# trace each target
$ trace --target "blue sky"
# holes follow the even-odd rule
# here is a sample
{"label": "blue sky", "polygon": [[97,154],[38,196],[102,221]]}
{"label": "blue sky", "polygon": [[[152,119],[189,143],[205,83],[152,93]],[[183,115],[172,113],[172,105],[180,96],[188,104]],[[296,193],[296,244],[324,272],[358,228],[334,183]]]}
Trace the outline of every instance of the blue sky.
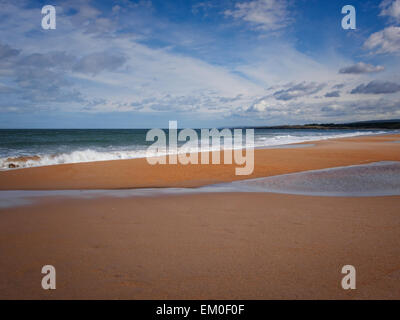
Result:
{"label": "blue sky", "polygon": [[[0,128],[144,128],[167,127],[169,120],[178,120],[179,127],[210,127],[256,125],[295,124],[321,122],[340,122],[379,119],[400,118],[400,0],[371,1],[309,0],[191,1],[187,0],[91,1],[17,1],[0,2]],[[350,4],[356,8],[357,30],[345,30],[341,28],[342,6]],[[41,26],[41,8],[48,4],[56,6],[56,30],[44,30]]]}

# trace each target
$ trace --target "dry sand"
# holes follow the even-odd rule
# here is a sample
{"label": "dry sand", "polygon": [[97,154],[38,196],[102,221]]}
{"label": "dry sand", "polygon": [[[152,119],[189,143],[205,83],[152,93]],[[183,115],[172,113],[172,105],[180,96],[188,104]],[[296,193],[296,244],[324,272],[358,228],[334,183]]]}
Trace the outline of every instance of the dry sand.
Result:
{"label": "dry sand", "polygon": [[[81,199],[47,198],[36,204],[0,210],[0,298],[7,299],[83,298],[88,299],[281,299],[400,299],[400,196],[355,198],[321,197],[250,193],[224,193],[148,197]],[[236,179],[233,166],[149,166],[141,159],[14,170],[0,173],[0,189],[109,188],[156,186],[194,186]],[[318,142],[314,148],[256,150],[256,169],[253,177],[385,160],[400,160],[400,145],[387,142],[399,140],[399,136],[378,136]],[[46,264],[55,265],[57,272],[57,290],[46,291],[41,288],[41,267]],[[348,264],[355,265],[357,272],[357,289],[346,291],[341,288],[341,267]]]}

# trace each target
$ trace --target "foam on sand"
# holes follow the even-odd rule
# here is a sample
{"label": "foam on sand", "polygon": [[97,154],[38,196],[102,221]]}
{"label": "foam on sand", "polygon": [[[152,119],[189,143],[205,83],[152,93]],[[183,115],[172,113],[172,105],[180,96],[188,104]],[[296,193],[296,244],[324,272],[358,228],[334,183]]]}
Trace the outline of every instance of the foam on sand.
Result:
{"label": "foam on sand", "polygon": [[113,197],[154,196],[163,195],[208,193],[239,192],[263,192],[315,196],[328,196],[357,197],[380,196],[393,196],[400,195],[400,162],[390,161],[384,161],[367,164],[339,167],[318,170],[306,171],[295,173],[233,182],[195,188],[155,188],[108,190],[78,190],[28,191],[0,191],[0,208],[12,207],[31,204],[43,198],[48,197],[84,198]]}
{"label": "foam on sand", "polygon": [[230,186],[238,191],[247,192],[266,192],[305,195],[322,196],[347,196],[352,197],[400,195],[400,162],[395,162],[383,161],[368,164],[340,167],[318,170],[308,171],[249,180],[238,181],[230,183]]}

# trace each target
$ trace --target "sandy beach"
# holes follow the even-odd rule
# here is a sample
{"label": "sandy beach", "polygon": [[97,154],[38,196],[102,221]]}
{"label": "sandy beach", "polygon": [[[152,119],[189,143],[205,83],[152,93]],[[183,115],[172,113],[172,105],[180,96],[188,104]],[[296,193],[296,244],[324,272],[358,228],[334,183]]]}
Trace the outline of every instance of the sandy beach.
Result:
{"label": "sandy beach", "polygon": [[[0,300],[136,300],[127,306],[135,318],[245,318],[258,319],[258,309],[268,317],[272,303],[263,300],[369,300],[373,299],[400,300],[400,0],[308,1],[282,0],[176,1],[172,0],[66,1],[1,0],[0,39]],[[40,314],[53,313],[39,303]],[[306,307],[307,316],[314,312],[314,304]],[[11,313],[20,310],[11,302]],[[348,314],[340,305],[336,312]],[[382,318],[382,305],[376,308]],[[118,308],[110,307],[112,316]],[[285,310],[279,301],[278,311]],[[141,310],[148,316],[137,316]]]}
{"label": "sandy beach", "polygon": [[[164,195],[145,197],[102,197],[90,199],[54,197],[44,197],[32,204],[0,209],[0,259],[0,299],[319,299],[400,299],[400,196],[372,197],[324,197],[261,193],[205,193],[186,195]],[[302,148],[274,149],[259,149],[255,151],[255,170],[251,176],[235,176],[234,165],[176,165],[150,166],[145,159],[122,160],[62,165],[4,171],[0,172],[0,190],[109,189],[179,187],[196,187],[222,182],[284,174],[303,171],[384,161],[400,161],[399,135],[380,135],[313,142],[313,146]],[[357,273],[357,290],[346,290],[341,289],[341,267],[349,264],[355,266]],[[55,266],[57,273],[57,289],[45,291],[41,287],[41,267],[47,264]]]}
{"label": "sandy beach", "polygon": [[300,148],[256,149],[254,171],[251,175],[243,176],[235,175],[236,164],[202,165],[150,165],[145,158],[126,160],[102,161],[96,162],[37,167],[5,171],[0,171],[0,190],[44,190],[67,189],[118,189],[141,188],[182,187],[196,187],[223,182],[276,175],[302,171],[383,161],[400,161],[400,145],[394,142],[400,139],[399,135],[376,135],[371,136],[315,141],[312,147]]}

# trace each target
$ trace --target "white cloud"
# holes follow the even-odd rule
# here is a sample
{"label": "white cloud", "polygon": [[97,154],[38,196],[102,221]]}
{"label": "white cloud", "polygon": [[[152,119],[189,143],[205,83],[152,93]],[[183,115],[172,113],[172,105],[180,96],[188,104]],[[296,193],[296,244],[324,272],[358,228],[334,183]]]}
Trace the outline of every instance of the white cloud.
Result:
{"label": "white cloud", "polygon": [[366,41],[364,44],[364,47],[370,50],[374,50],[377,54],[397,53],[396,54],[400,53],[400,27],[391,26],[386,28],[381,31],[373,33]]}
{"label": "white cloud", "polygon": [[235,6],[234,10],[227,10],[224,12],[226,16],[231,16],[236,19],[240,19],[251,24],[256,29],[267,31],[275,31],[286,27],[290,22],[289,14],[286,0],[254,0],[254,1],[238,3]]}
{"label": "white cloud", "polygon": [[[347,110],[344,103],[364,104],[372,98],[368,95],[357,95],[347,92],[367,80],[338,73],[338,66],[345,66],[352,63],[338,54],[312,56],[296,49],[296,45],[279,37],[274,37],[267,43],[257,43],[251,48],[244,46],[237,53],[237,63],[210,63],[201,55],[195,55],[174,49],[175,41],[164,47],[151,46],[151,31],[148,42],[142,40],[148,35],[144,33],[139,41],[135,28],[127,28],[120,18],[132,19],[125,6],[115,10],[110,16],[90,7],[88,1],[81,7],[77,3],[63,2],[56,8],[61,10],[57,17],[57,31],[44,33],[40,28],[40,22],[32,26],[31,21],[37,21],[37,12],[10,4],[6,6],[7,11],[6,18],[0,22],[0,59],[1,93],[0,110],[16,106],[29,112],[39,108],[50,110],[80,112],[118,112],[125,111],[178,114],[185,113],[197,120],[208,117],[214,120],[239,115],[237,122],[243,124],[246,118],[261,122],[276,119],[276,123],[288,121],[309,121],[310,115],[324,119],[337,116],[339,111],[346,117],[352,116],[354,109]],[[290,23],[286,1],[262,0],[238,3],[227,15],[245,21],[258,30],[277,31]],[[174,29],[181,41],[188,41],[190,49],[202,44],[206,52],[219,40],[211,37],[210,42],[202,42],[193,36],[193,30]],[[357,64],[358,68],[367,72],[376,71],[383,67]],[[26,16],[27,23],[15,28],[12,22]],[[228,50],[224,47],[217,55],[230,58]],[[72,8],[78,10],[73,16],[65,14]],[[146,26],[158,23],[146,17]],[[396,106],[394,102],[386,107],[389,113]],[[378,38],[373,49],[382,49]],[[170,31],[168,22],[162,22],[164,29]],[[399,100],[398,93],[393,93],[390,98]],[[333,89],[344,88],[340,93]],[[377,115],[381,108],[375,106]],[[12,99],[19,94],[19,100]],[[111,20],[113,27],[108,28]]]}
{"label": "white cloud", "polygon": [[394,20],[400,22],[400,0],[384,0],[380,5],[381,11],[380,15],[383,16],[388,16]]}
{"label": "white cloud", "polygon": [[249,108],[238,111],[238,116],[242,117],[257,118],[272,125],[276,124],[293,123],[305,123],[316,122],[320,123],[327,122],[337,122],[358,121],[376,119],[380,119],[397,118],[400,114],[400,100],[394,101],[383,98],[376,99],[372,98],[361,100],[343,99],[339,100],[335,99],[328,101],[322,101],[305,103],[301,101],[289,101],[283,103],[279,101],[274,101],[264,98],[257,101]]}

